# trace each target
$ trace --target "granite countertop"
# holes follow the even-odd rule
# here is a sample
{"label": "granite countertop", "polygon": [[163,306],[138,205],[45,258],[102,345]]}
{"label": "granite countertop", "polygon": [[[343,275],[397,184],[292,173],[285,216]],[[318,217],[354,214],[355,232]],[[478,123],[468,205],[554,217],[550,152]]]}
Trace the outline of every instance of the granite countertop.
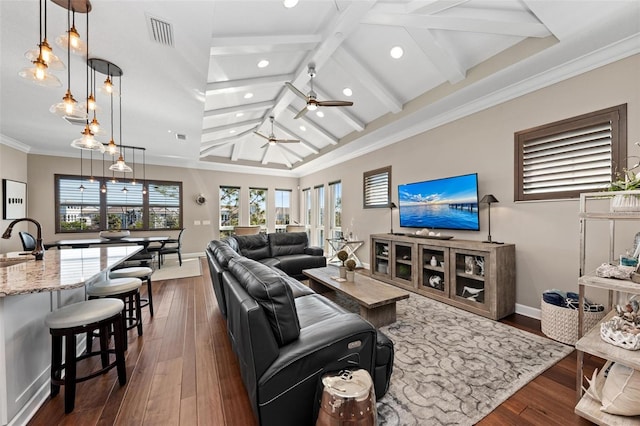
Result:
{"label": "granite countertop", "polygon": [[142,246],[106,246],[93,248],[53,250],[46,250],[43,261],[36,261],[32,255],[23,255],[18,252],[0,254],[0,297],[23,294],[56,291],[81,287],[90,279],[105,270],[111,268],[142,249]]}

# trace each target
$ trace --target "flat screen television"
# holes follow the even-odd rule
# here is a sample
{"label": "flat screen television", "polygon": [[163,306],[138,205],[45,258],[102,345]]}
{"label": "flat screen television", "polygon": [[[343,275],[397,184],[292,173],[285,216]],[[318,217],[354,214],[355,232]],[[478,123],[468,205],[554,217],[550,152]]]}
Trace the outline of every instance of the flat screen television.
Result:
{"label": "flat screen television", "polygon": [[398,185],[400,227],[463,230],[479,230],[478,188],[477,180],[477,173]]}

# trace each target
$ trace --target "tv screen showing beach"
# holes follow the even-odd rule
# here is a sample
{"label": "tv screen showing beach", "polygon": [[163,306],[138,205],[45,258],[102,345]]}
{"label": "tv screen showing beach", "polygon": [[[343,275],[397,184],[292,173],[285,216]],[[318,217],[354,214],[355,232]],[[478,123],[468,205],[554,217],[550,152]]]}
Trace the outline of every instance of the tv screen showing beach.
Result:
{"label": "tv screen showing beach", "polygon": [[400,227],[466,230],[479,230],[478,192],[477,185],[477,174],[470,174],[420,182],[398,185]]}

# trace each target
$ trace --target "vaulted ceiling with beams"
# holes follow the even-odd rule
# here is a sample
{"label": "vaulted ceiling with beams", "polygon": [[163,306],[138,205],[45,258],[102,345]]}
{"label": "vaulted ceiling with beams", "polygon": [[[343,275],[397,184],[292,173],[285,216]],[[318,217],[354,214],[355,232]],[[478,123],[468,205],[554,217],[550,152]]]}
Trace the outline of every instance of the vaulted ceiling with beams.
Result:
{"label": "vaulted ceiling with beams", "polygon": [[[595,27],[623,17],[631,2],[531,1],[531,0],[301,1],[294,8],[286,8],[281,1],[216,1],[202,132],[200,160],[265,168],[295,169],[314,162],[323,162],[333,151],[359,152],[354,143],[370,133],[418,110],[429,111],[430,118],[475,100],[469,88],[490,83],[491,77],[502,75],[506,84],[516,84],[533,76],[523,71],[521,65],[545,69],[573,61],[576,53],[584,54],[571,44],[591,38],[590,32],[599,33]],[[315,67],[312,93],[319,100],[353,101],[353,106],[320,106],[314,110],[305,110],[305,99],[311,93],[309,66]],[[264,136],[300,141],[296,143],[268,143]],[[475,97],[493,94],[497,88],[481,90]],[[402,49],[402,57],[391,57],[392,49]],[[562,44],[580,51],[563,53]],[[380,134],[392,142],[395,137]],[[549,52],[558,51],[555,59]]]}
{"label": "vaulted ceiling with beams", "polygon": [[[109,60],[122,68],[122,122],[116,118],[116,142],[145,148],[148,163],[300,177],[389,145],[489,107],[640,52],[640,0],[299,0],[294,7],[285,7],[283,0],[91,0],[89,57]],[[60,101],[67,88],[68,73],[73,94],[81,103],[87,88],[85,57],[68,54],[52,41],[68,29],[64,0],[48,0],[46,32],[57,55],[70,65],[61,71],[52,70],[61,82],[60,87],[39,87],[17,76],[20,70],[31,65],[24,53],[38,44],[38,0],[0,0],[0,142],[23,146],[35,154],[80,157],[79,150],[70,147],[70,142],[78,138],[85,124],[66,121],[48,112],[51,105]],[[101,123],[109,123],[107,98],[98,96]],[[74,21],[83,38],[86,34],[85,15],[78,15]],[[156,24],[167,30],[169,42],[158,37]],[[110,136],[108,131],[98,138],[106,144]]]}

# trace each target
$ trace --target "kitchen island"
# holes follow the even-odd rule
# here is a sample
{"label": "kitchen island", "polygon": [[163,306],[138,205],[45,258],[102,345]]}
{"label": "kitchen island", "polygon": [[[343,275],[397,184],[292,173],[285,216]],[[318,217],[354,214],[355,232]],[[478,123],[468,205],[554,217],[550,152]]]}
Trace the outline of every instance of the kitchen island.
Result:
{"label": "kitchen island", "polygon": [[48,328],[44,324],[44,318],[50,312],[68,304],[85,300],[85,285],[107,276],[108,271],[141,250],[142,246],[106,246],[102,247],[45,251],[44,260],[36,261],[33,256],[16,253],[0,254],[0,425],[13,424],[25,424],[49,394],[50,360],[50,337]]}

